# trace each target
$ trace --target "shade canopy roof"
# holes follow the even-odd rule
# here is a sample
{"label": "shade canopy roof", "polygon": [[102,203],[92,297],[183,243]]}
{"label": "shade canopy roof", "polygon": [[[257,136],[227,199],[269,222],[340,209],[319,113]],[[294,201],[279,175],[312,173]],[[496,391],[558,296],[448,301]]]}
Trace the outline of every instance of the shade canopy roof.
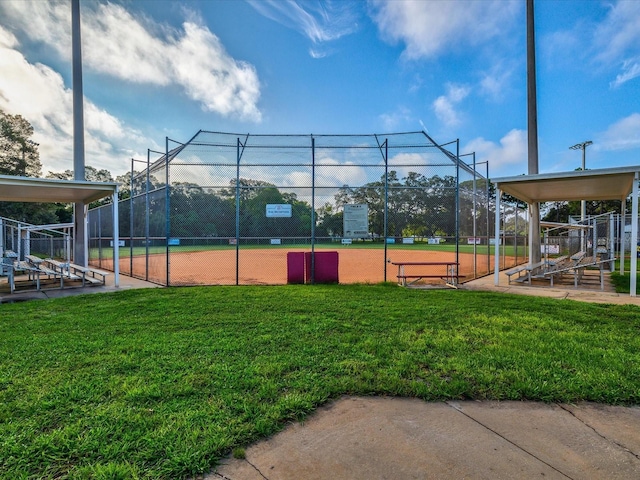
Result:
{"label": "shade canopy roof", "polygon": [[497,189],[530,204],[538,202],[561,201],[597,200],[624,200],[631,194],[635,173],[640,171],[640,166],[604,169],[590,170],[517,176],[492,179]]}
{"label": "shade canopy roof", "polygon": [[87,204],[105,197],[113,195],[117,190],[118,184],[113,182],[96,182],[47,179],[0,175],[0,201],[23,202],[62,203],[82,203]]}

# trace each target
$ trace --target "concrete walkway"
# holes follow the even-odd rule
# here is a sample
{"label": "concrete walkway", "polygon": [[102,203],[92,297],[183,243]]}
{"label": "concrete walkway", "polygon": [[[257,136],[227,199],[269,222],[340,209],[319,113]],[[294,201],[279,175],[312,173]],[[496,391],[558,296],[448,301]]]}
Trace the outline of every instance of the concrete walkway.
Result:
{"label": "concrete walkway", "polygon": [[6,283],[0,293],[0,303],[9,303],[40,299],[57,298],[65,297],[83,294],[102,293],[137,288],[156,288],[160,287],[159,285],[134,278],[124,275],[120,275],[119,280],[119,286],[115,288],[114,281],[114,275],[111,274],[106,277],[104,286],[91,285],[84,287],[79,287],[59,288],[59,286],[49,287],[45,287],[38,291],[31,289],[22,291],[18,290],[12,294],[8,292],[8,287]]}
{"label": "concrete walkway", "polygon": [[640,408],[603,406],[594,404],[565,405],[524,402],[454,402],[428,403],[417,399],[344,397],[321,408],[303,423],[295,423],[275,437],[246,448],[246,459],[225,458],[216,471],[204,477],[208,480],[303,480],[462,479],[640,479]]}
{"label": "concrete walkway", "polygon": [[598,271],[586,273],[578,288],[574,287],[572,279],[558,283],[551,287],[549,281],[542,280],[534,281],[530,285],[513,281],[509,285],[508,278],[504,272],[500,272],[499,285],[495,287],[494,274],[464,283],[460,288],[468,290],[479,290],[553,298],[561,300],[565,299],[595,303],[623,304],[640,305],[640,297],[631,297],[628,293],[624,294],[616,293],[611,283],[609,275],[605,275],[604,290],[601,290]]}

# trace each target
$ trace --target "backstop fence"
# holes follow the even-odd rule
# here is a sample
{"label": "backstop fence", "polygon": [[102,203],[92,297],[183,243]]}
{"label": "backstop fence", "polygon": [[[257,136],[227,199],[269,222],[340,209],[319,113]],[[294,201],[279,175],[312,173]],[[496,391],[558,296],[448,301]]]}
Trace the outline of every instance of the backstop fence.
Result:
{"label": "backstop fence", "polygon": [[[163,285],[282,284],[292,280],[289,253],[308,252],[313,260],[319,252],[334,251],[340,283],[396,281],[397,263],[417,263],[458,262],[457,273],[462,281],[491,273],[493,266],[495,206],[490,190],[487,164],[475,164],[475,154],[459,155],[457,141],[438,145],[425,131],[379,135],[246,135],[201,131],[185,144],[167,138],[165,152],[149,151],[146,160],[132,160],[130,196],[119,205],[120,272]],[[102,207],[89,211],[89,256],[92,266],[113,269],[113,220],[110,208]],[[501,269],[526,261],[528,223],[524,211],[507,205],[503,218]],[[433,276],[438,277],[438,265],[416,267],[433,269]]]}

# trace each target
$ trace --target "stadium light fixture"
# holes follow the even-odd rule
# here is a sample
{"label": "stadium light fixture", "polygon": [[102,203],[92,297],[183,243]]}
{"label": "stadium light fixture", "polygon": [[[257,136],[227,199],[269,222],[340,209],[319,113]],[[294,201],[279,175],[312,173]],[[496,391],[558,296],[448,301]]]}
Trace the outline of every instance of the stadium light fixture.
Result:
{"label": "stadium light fixture", "polygon": [[[588,140],[583,142],[576,144],[568,148],[574,150],[582,150],[582,171],[586,170],[586,148],[594,142]],[[584,223],[586,216],[586,204],[585,200],[581,200],[581,224],[585,225]],[[582,241],[582,250],[584,250],[584,230],[581,236],[583,236]]]}

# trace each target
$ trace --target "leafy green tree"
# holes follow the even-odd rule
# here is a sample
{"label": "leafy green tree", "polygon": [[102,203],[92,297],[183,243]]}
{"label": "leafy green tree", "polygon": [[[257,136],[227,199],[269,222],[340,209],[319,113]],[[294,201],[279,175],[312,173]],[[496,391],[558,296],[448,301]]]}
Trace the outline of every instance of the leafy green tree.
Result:
{"label": "leafy green tree", "polygon": [[[33,128],[28,121],[19,115],[10,115],[0,110],[0,174],[5,175],[32,177],[40,176],[42,168],[39,157],[38,145],[29,139],[33,134]],[[0,202],[0,216],[35,224],[42,224],[59,223],[56,204],[21,202]]]}
{"label": "leafy green tree", "polygon": [[0,110],[0,174],[31,177],[40,177],[42,165],[39,158],[38,145],[29,139],[33,134],[33,128],[29,122],[20,115],[10,115]]}

